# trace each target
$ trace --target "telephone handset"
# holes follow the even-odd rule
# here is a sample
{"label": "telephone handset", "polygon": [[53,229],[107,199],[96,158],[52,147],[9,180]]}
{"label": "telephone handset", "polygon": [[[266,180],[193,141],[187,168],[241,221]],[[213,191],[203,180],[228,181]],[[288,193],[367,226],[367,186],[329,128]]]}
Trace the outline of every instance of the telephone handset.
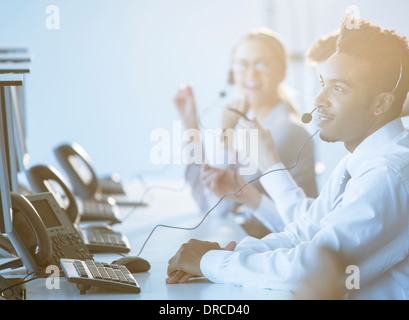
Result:
{"label": "telephone handset", "polygon": [[[119,233],[112,230],[108,227],[103,226],[89,227],[84,229],[79,227],[79,222],[84,217],[85,211],[80,214],[75,198],[60,173],[54,167],[42,165],[35,165],[27,171],[27,177],[35,192],[51,192],[56,199],[60,199],[60,204],[65,210],[74,226],[81,234],[85,243],[90,251],[95,253],[100,252],[126,253],[130,251],[130,247],[128,239]],[[118,217],[114,215],[109,219],[106,215],[105,219],[111,221],[115,222],[119,221]],[[56,189],[60,189],[60,194]]]}
{"label": "telephone handset", "polygon": [[100,197],[104,194],[125,194],[123,187],[119,182],[114,181],[110,181],[109,188],[103,188],[103,180],[99,180],[93,167],[91,164],[91,160],[89,156],[86,152],[83,147],[76,143],[70,144],[62,144],[55,149],[55,153],[61,165],[66,172],[73,187],[73,193],[82,198],[89,198],[93,199],[96,197]]}
{"label": "telephone handset", "polygon": [[93,259],[93,256],[85,245],[77,231],[72,224],[65,212],[60,206],[52,194],[48,192],[24,196],[18,193],[11,192],[12,213],[13,223],[13,232],[9,235],[14,246],[28,272],[39,272],[40,276],[48,265],[60,266],[60,258],[67,258],[80,259],[82,260]]}
{"label": "telephone handset", "polygon": [[46,229],[41,218],[32,204],[28,200],[27,198],[18,193],[11,192],[12,213],[13,227],[19,239],[23,245],[23,250],[29,255],[27,258],[35,262],[40,267],[45,267],[52,254],[52,245]]}
{"label": "telephone handset", "polygon": [[[40,193],[43,192],[51,192],[56,199],[60,204],[61,207],[64,208],[68,216],[74,225],[77,225],[80,221],[80,217],[76,200],[65,182],[63,177],[60,174],[55,168],[42,165],[38,165],[31,168],[27,171],[27,177],[32,188],[34,192]],[[56,190],[55,182],[60,189],[62,190]]]}
{"label": "telephone handset", "polygon": [[100,179],[97,176],[95,170],[94,170],[89,156],[83,148],[78,143],[74,143],[70,144],[63,144],[54,149],[57,158],[68,177],[72,185],[74,194],[84,199],[94,199],[98,201],[108,202],[113,201],[117,205],[130,206],[134,207],[141,206],[146,206],[146,204],[138,200],[128,199],[124,189],[118,178],[113,177]]}

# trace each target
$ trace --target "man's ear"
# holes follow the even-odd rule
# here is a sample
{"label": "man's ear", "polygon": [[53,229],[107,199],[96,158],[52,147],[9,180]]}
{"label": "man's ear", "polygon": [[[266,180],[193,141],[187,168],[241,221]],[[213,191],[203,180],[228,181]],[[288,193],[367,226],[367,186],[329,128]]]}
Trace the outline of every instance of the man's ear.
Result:
{"label": "man's ear", "polygon": [[393,104],[395,98],[394,94],[389,92],[385,92],[380,94],[375,98],[373,108],[373,114],[376,116],[383,114],[390,110]]}

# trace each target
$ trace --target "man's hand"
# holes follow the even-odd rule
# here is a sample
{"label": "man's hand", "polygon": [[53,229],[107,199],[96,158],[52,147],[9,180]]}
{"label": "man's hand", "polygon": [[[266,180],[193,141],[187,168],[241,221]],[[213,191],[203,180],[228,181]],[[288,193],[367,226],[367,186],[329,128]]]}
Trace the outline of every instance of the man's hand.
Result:
{"label": "man's hand", "polygon": [[[224,250],[220,246],[220,245],[214,242],[210,242],[191,239],[190,241],[182,245],[176,254],[170,259],[167,272],[168,276],[166,283],[170,284],[183,283],[194,277],[201,277],[203,275],[200,269],[200,261],[204,254],[211,250]],[[236,243],[231,241],[224,249],[230,251],[234,250]]]}

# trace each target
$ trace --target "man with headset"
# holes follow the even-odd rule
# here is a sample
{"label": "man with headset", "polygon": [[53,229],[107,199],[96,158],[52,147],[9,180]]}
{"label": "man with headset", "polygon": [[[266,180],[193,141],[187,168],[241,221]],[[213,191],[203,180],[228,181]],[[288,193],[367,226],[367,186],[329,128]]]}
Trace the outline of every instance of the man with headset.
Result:
{"label": "man with headset", "polygon": [[[336,51],[323,66],[320,76],[322,89],[315,101],[321,140],[330,142],[342,141],[349,152],[338,164],[318,197],[297,221],[287,225],[283,232],[270,234],[262,239],[247,237],[237,244],[229,243],[224,249],[217,243],[193,240],[183,245],[169,261],[167,283],[178,283],[185,282],[192,277],[204,276],[214,282],[287,290],[296,290],[299,283],[308,276],[311,256],[321,248],[327,248],[337,253],[347,265],[356,266],[359,270],[360,289],[343,288],[348,299],[409,299],[409,133],[404,130],[400,117],[402,106],[409,88],[409,51],[407,39],[396,35],[394,31],[383,30],[367,21],[359,20],[359,28],[349,28],[346,19],[341,26]],[[280,166],[280,160],[271,145],[274,141],[259,127],[259,165],[264,173]],[[265,189],[273,198],[285,188],[275,186],[267,175],[260,179]],[[255,123],[246,123],[250,127],[259,126]]]}

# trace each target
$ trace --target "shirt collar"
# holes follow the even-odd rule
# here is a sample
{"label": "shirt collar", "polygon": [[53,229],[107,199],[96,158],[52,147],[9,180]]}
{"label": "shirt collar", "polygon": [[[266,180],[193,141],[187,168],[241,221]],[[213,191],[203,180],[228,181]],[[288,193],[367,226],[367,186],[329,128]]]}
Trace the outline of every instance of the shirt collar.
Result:
{"label": "shirt collar", "polygon": [[376,131],[359,144],[355,150],[349,155],[349,159],[347,161],[346,167],[351,176],[359,170],[360,166],[364,163],[369,159],[373,157],[380,152],[385,145],[398,135],[404,131],[404,128],[401,119],[397,118],[388,123]]}

